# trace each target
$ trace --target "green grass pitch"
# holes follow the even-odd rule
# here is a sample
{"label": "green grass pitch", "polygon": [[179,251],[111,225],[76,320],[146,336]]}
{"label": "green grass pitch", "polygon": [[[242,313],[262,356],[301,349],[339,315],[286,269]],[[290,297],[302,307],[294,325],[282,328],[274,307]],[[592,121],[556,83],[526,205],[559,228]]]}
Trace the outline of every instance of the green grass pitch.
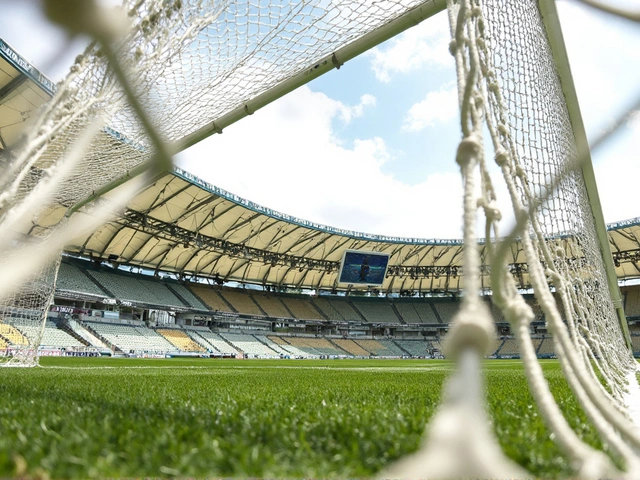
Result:
{"label": "green grass pitch", "polygon": [[[452,364],[445,361],[356,360],[298,361],[68,359],[42,359],[43,368],[0,370],[0,478],[21,475],[40,477],[232,477],[370,477],[394,460],[418,448],[425,426],[437,407],[444,379],[452,372]],[[527,387],[521,365],[516,361],[489,361],[485,364],[488,402],[496,433],[507,455],[538,476],[546,478],[564,477],[573,473],[543,425]],[[553,393],[571,424],[587,442],[601,449],[595,433],[574,400],[555,361],[542,362]]]}

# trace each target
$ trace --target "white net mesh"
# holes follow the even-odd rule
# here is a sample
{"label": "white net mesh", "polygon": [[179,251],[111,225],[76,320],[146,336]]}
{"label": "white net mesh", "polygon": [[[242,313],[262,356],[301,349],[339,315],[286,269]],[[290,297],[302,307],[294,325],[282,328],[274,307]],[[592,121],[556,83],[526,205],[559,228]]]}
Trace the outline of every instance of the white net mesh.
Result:
{"label": "white net mesh", "polygon": [[[97,39],[77,61],[51,101],[32,126],[22,148],[2,166],[0,201],[0,248],[3,270],[21,273],[0,279],[0,304],[5,312],[40,311],[37,322],[43,321],[52,294],[54,274],[40,266],[50,264],[69,239],[99,224],[122,205],[144,179],[133,182],[92,204],[82,202],[110,182],[152,168],[147,178],[155,171],[168,167],[167,144],[176,142],[298,73],[318,67],[314,62],[386,24],[423,1],[333,2],[329,5],[321,2],[212,2],[196,0],[125,1],[121,16],[92,2],[48,2],[49,16],[72,32],[90,33]],[[81,212],[66,220],[69,209],[82,203]],[[24,340],[32,350],[39,343],[37,338]],[[23,234],[32,238],[24,248],[19,248]],[[17,343],[5,336],[3,342],[14,347]],[[10,319],[12,314],[3,313],[0,318]]]}
{"label": "white net mesh", "polygon": [[[636,451],[640,443],[635,430],[630,428],[624,401],[629,377],[635,385],[636,366],[618,321],[609,291],[602,249],[599,243],[582,167],[589,158],[579,158],[568,110],[537,0],[515,2],[452,0],[448,2],[452,36],[451,50],[456,59],[463,138],[457,153],[465,188],[464,205],[465,267],[467,294],[447,339],[449,355],[459,357],[473,352],[484,354],[487,341],[487,315],[477,304],[479,254],[473,241],[477,210],[481,208],[486,219],[493,299],[516,332],[530,388],[545,422],[581,477],[596,478],[615,476],[638,477],[640,464]],[[620,473],[609,458],[583,443],[564,418],[549,389],[536,358],[529,325],[535,315],[518,292],[507,265],[506,252],[519,236],[528,266],[529,279],[553,335],[555,347],[564,374],[578,402],[606,444],[624,461],[626,473]],[[505,184],[518,226],[501,242],[496,187],[499,181]],[[484,477],[513,477],[513,466],[494,459],[491,464],[482,463],[476,467]],[[447,399],[436,421],[436,426],[448,414],[450,427],[455,429],[455,419],[464,414],[454,399]],[[429,458],[433,448],[426,447],[422,469],[393,472],[413,476],[434,470],[443,459]],[[490,168],[483,143],[485,127],[488,131],[499,172]],[[454,464],[442,477],[469,476],[467,467]],[[446,439],[438,429],[432,429],[430,446]],[[488,442],[478,445],[473,458],[483,458],[482,452]],[[465,435],[455,440],[459,447],[465,447]],[[453,408],[460,409],[458,417],[446,413]],[[460,361],[460,375],[470,368]],[[474,187],[479,178],[480,194]]]}
{"label": "white net mesh", "polygon": [[[70,218],[64,215],[83,200],[124,174],[167,167],[167,146],[204,127],[216,131],[215,120],[299,73],[316,68],[317,61],[423,3],[418,1],[250,2],[209,2],[194,0],[125,1],[128,23],[90,2],[64,2],[81,8],[79,12],[54,11],[53,16],[70,30],[91,32],[98,40],[79,60],[33,127],[20,152],[0,166],[0,271],[16,273],[0,279],[0,334],[10,364],[34,364],[44,319],[53,293],[59,253],[68,239],[101,223],[123,205],[143,181],[129,182],[82,208]],[[490,314],[478,298],[480,262],[474,228],[478,206],[486,213],[489,237],[500,239],[494,182],[504,181],[519,225],[507,238],[520,237],[537,300],[548,321],[564,373],[579,402],[602,437],[623,460],[630,479],[639,471],[635,451],[640,445],[625,416],[624,401],[627,378],[635,368],[613,309],[601,251],[564,98],[537,1],[503,2],[492,0],[483,5],[478,1],[450,1],[449,9],[458,74],[463,136],[458,155],[465,185],[465,265],[467,292],[448,342],[449,353],[459,359],[459,373],[452,381],[426,447],[428,454],[406,471],[401,468],[393,476],[422,476],[432,471],[444,477],[479,476],[491,477],[520,476],[522,472],[499,454],[483,419],[482,390],[478,363],[494,335]],[[493,298],[517,333],[532,392],[550,429],[581,475],[592,477],[620,475],[609,459],[582,443],[563,418],[543,378],[530,337],[531,310],[518,293],[504,257],[507,243],[493,242],[490,252]],[[487,127],[499,170],[489,168],[481,140]],[[40,333],[28,338],[19,331],[24,322],[40,326]],[[468,418],[480,419],[481,425],[470,435]],[[465,463],[456,460],[460,447],[469,454]]]}

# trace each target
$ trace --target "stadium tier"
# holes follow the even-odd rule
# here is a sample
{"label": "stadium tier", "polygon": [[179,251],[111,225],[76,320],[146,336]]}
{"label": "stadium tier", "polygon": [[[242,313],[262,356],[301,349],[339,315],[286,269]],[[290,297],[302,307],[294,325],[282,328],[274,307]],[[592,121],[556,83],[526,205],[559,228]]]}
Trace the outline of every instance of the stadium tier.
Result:
{"label": "stadium tier", "polygon": [[519,355],[519,350],[518,341],[514,338],[506,338],[496,353],[499,356],[515,356]]}
{"label": "stadium tier", "polygon": [[403,323],[401,318],[397,316],[392,307],[392,305],[388,299],[379,299],[375,298],[369,299],[354,299],[351,300],[352,306],[356,308],[367,322],[372,323],[390,323],[394,324]]}
{"label": "stadium tier", "polygon": [[331,321],[345,321],[344,317],[340,313],[332,304],[328,299],[321,297],[316,297],[311,300],[314,305],[319,312],[327,319]]}
{"label": "stadium tier", "polygon": [[88,295],[94,295],[97,297],[109,297],[109,295],[100,288],[84,271],[68,261],[62,261],[59,269],[56,287],[58,291],[78,293]]}
{"label": "stadium tier", "polygon": [[367,357],[371,356],[371,352],[370,352],[359,345],[352,339],[335,339],[334,343],[343,350],[349,353],[350,355]]}
{"label": "stadium tier", "polygon": [[220,333],[220,337],[232,345],[246,356],[264,358],[279,358],[280,354],[262,342],[252,335],[243,333]]}
{"label": "stadium tier", "polygon": [[284,296],[280,298],[290,313],[297,319],[306,320],[313,320],[322,318],[322,314],[314,306],[312,302],[307,299]]}
{"label": "stadium tier", "polygon": [[203,285],[191,284],[189,287],[194,294],[199,298],[203,300],[210,310],[214,311],[229,312],[235,312],[231,305],[222,297],[220,295],[218,289],[209,286]]}
{"label": "stadium tier", "polygon": [[433,304],[434,307],[441,322],[447,324],[451,323],[455,314],[458,310],[459,306],[459,302],[438,302]]}
{"label": "stadium tier", "polygon": [[28,345],[29,342],[27,337],[12,325],[7,323],[0,323],[0,336],[10,345]]}
{"label": "stadium tier", "polygon": [[142,325],[138,326],[134,326],[122,324],[115,324],[96,322],[86,322],[86,324],[98,337],[112,345],[124,353],[156,353],[160,354],[171,353],[179,353],[179,349],[165,338],[155,331]]}
{"label": "stadium tier", "polygon": [[408,340],[404,339],[402,340],[395,340],[395,343],[403,350],[408,353],[408,355],[416,357],[422,357],[429,356],[433,349],[432,343],[424,340]]}
{"label": "stadium tier", "polygon": [[206,352],[206,349],[197,343],[184,332],[176,329],[163,329],[159,328],[155,331],[160,334],[179,350],[185,352]]}
{"label": "stadium tier", "polygon": [[540,356],[546,356],[555,355],[555,349],[552,337],[545,336],[542,341],[538,348],[537,353]]}
{"label": "stadium tier", "polygon": [[266,315],[254,301],[249,293],[236,289],[223,288],[218,293],[232,306],[235,311],[244,313],[248,315],[254,315],[261,316]]}
{"label": "stadium tier", "polygon": [[628,317],[640,317],[640,289],[636,288],[630,288],[628,287],[623,289],[624,301],[625,312]]}
{"label": "stadium tier", "polygon": [[261,310],[265,312],[268,316],[278,318],[293,318],[291,313],[287,309],[281,301],[279,297],[273,294],[262,293],[256,292],[253,297],[259,306]]}

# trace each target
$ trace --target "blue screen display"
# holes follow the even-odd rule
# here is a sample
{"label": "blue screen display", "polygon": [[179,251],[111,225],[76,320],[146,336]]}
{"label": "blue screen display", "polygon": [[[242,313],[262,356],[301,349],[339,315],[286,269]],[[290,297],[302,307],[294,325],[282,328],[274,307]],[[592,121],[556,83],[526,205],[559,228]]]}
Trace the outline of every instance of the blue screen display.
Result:
{"label": "blue screen display", "polygon": [[347,250],[344,255],[339,277],[339,283],[343,283],[357,285],[382,285],[384,281],[390,255],[373,252],[367,252]]}

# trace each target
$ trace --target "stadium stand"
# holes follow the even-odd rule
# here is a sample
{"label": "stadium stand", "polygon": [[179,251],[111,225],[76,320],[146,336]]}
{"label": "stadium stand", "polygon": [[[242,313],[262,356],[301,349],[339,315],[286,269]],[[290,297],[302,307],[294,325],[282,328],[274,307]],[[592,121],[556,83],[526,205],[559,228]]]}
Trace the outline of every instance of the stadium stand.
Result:
{"label": "stadium stand", "polygon": [[249,293],[239,289],[233,289],[223,288],[218,293],[238,312],[245,314],[259,316],[264,316],[265,314],[254,301]]}
{"label": "stadium stand", "polygon": [[241,333],[220,333],[219,335],[224,339],[246,355],[262,358],[279,358],[279,354],[260,341],[252,335]]}
{"label": "stadium stand", "polygon": [[234,311],[228,303],[221,297],[216,289],[211,286],[190,284],[189,287],[196,296],[204,301],[209,308],[214,311],[230,312]]}
{"label": "stadium stand", "polygon": [[[70,347],[82,347],[86,346],[64,331],[58,328],[53,322],[47,321],[44,328],[40,346],[47,347],[69,348]],[[21,333],[32,340],[38,337],[39,327],[29,324],[22,324],[18,323],[13,325],[22,332]]]}
{"label": "stadium stand", "polygon": [[455,314],[458,310],[459,306],[459,302],[437,302],[433,304],[435,308],[442,323],[446,324],[451,323]]}
{"label": "stadium stand", "polygon": [[260,293],[258,292],[253,295],[253,297],[260,307],[269,317],[286,318],[292,318],[291,314],[281,302],[279,296],[272,294]]}
{"label": "stadium stand", "polygon": [[355,356],[371,356],[371,353],[359,345],[353,340],[349,339],[343,339],[335,339],[334,342],[337,346]]}
{"label": "stadium stand", "polygon": [[408,340],[405,339],[401,340],[394,340],[399,345],[412,356],[419,357],[423,357],[428,355],[433,348],[431,344],[424,340]]}
{"label": "stadium stand", "polygon": [[509,338],[504,339],[504,341],[497,352],[498,356],[508,355],[509,356],[514,356],[519,355],[519,348],[518,341],[514,338],[509,337]]}
{"label": "stadium stand", "polygon": [[525,297],[525,301],[531,308],[534,314],[534,321],[543,321],[544,319],[544,315],[542,310],[539,304],[535,298],[533,297]]}
{"label": "stadium stand", "polygon": [[311,298],[312,302],[315,306],[322,314],[326,319],[333,321],[344,321],[344,317],[340,314],[328,300],[322,297]]}
{"label": "stadium stand", "polygon": [[334,297],[332,298],[326,297],[328,301],[331,305],[340,315],[343,319],[347,321],[353,321],[362,322],[363,318],[354,310],[349,301],[349,300],[343,297]]}
{"label": "stadium stand", "polygon": [[95,335],[91,332],[85,328],[78,322],[74,319],[68,319],[64,321],[73,332],[77,335],[84,339],[89,345],[99,348],[104,349],[109,349],[108,345]]}
{"label": "stadium stand", "polygon": [[[268,336],[262,335],[255,335],[256,339],[263,343],[280,355],[291,358],[307,357],[306,353],[289,344],[287,344],[281,338],[277,337]],[[274,338],[278,340],[278,342],[274,341]]]}
{"label": "stadium stand", "polygon": [[238,349],[233,346],[217,334],[208,330],[198,330],[194,332],[199,336],[211,347],[213,351],[219,353],[223,355],[235,355],[238,353]]}
{"label": "stadium stand", "polygon": [[22,333],[12,325],[8,323],[0,323],[0,336],[11,345],[28,345],[29,343],[28,338]]}
{"label": "stadium stand", "polygon": [[498,350],[502,345],[503,343],[503,339],[497,338],[495,339],[494,339],[492,343],[491,343],[489,356],[496,355]]}
{"label": "stadium stand", "polygon": [[640,336],[638,335],[631,335],[632,346],[634,354],[640,354]]}
{"label": "stadium stand", "polygon": [[640,289],[636,288],[625,289],[625,295],[624,299],[625,313],[627,317],[640,317]]}
{"label": "stadium stand", "polygon": [[441,323],[436,315],[436,314],[432,303],[423,300],[419,301],[412,301],[414,307],[420,318],[422,323],[432,324]]}
{"label": "stadium stand", "polygon": [[204,352],[207,350],[191,339],[184,331],[173,329],[169,329],[159,328],[155,330],[178,349],[184,352]]}
{"label": "stadium stand", "polygon": [[305,299],[292,297],[287,297],[283,296],[281,299],[283,303],[294,316],[294,318],[304,320],[317,320],[322,318],[321,314],[316,310],[311,302],[310,297]]}
{"label": "stadium stand", "polygon": [[419,315],[415,308],[414,304],[409,302],[403,301],[395,301],[395,306],[402,317],[405,323],[422,323],[422,320]]}
{"label": "stadium stand", "polygon": [[86,322],[86,325],[97,334],[97,335],[124,352],[149,353],[178,353],[179,349],[172,344],[157,332],[145,326],[137,326],[96,322]]}
{"label": "stadium stand", "polygon": [[358,339],[354,342],[365,350],[376,356],[397,357],[403,356],[404,354],[396,345],[389,341],[381,340]]}
{"label": "stadium stand", "polygon": [[184,332],[190,339],[196,343],[205,350],[210,353],[214,353],[219,352],[199,333],[210,332],[209,328],[203,327],[184,327]]}
{"label": "stadium stand", "polygon": [[341,350],[325,338],[319,337],[286,337],[289,344],[311,355],[323,356],[344,356],[348,354],[345,351]]}
{"label": "stadium stand", "polygon": [[[288,355],[297,358],[308,358],[315,357],[315,354],[310,354],[303,350],[298,348],[282,338],[278,336],[273,336],[271,335],[265,338],[269,341],[274,343]],[[291,336],[286,338],[292,338]]]}
{"label": "stadium stand", "polygon": [[555,350],[553,342],[553,340],[551,337],[545,336],[542,341],[538,349],[537,354],[540,355],[553,355],[555,354]]}
{"label": "stadium stand", "polygon": [[388,351],[390,356],[397,356],[399,357],[406,356],[406,352],[405,352],[399,347],[395,344],[393,340],[389,339],[381,339],[377,341]]}
{"label": "stadium stand", "polygon": [[165,306],[186,307],[162,282],[140,278],[141,276],[134,275],[121,272],[102,270],[87,270],[87,273],[99,283],[104,286],[119,299],[139,303],[161,306]]}
{"label": "stadium stand", "polygon": [[72,292],[102,297],[107,297],[111,296],[105,292],[76,266],[68,261],[63,260],[60,265],[58,275],[56,282],[56,290],[61,291]]}
{"label": "stadium stand", "polygon": [[174,282],[170,282],[166,285],[178,294],[186,305],[192,308],[200,310],[209,310],[209,308],[186,287],[180,283]]}
{"label": "stadium stand", "polygon": [[401,323],[401,321],[392,309],[390,302],[386,299],[356,299],[351,299],[351,303],[362,315],[368,323]]}

